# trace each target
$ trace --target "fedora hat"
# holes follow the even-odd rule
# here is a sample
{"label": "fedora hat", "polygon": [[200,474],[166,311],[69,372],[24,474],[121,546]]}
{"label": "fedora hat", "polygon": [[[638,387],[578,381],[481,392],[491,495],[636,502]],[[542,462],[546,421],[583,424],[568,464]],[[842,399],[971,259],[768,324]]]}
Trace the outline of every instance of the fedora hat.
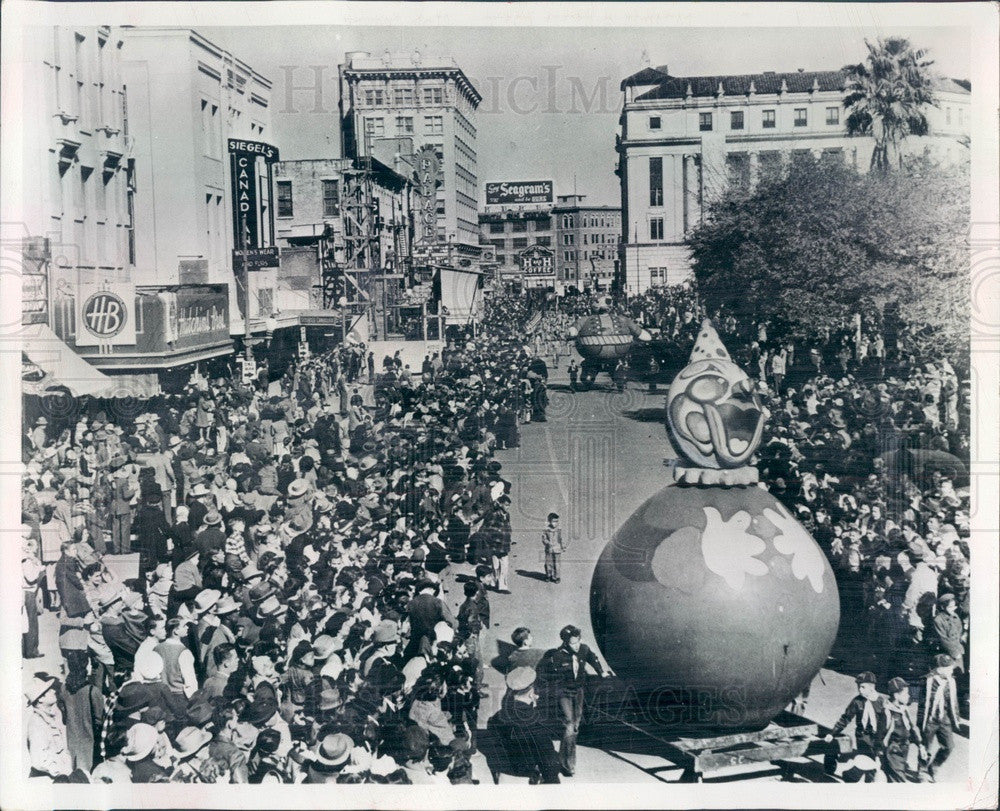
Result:
{"label": "fedora hat", "polygon": [[382,621],[376,628],[374,634],[374,641],[378,644],[388,644],[397,641],[399,637],[398,629],[395,623],[390,621]]}
{"label": "fedora hat", "polygon": [[126,738],[126,744],[120,753],[129,761],[136,761],[141,760],[151,754],[157,743],[159,735],[155,727],[147,723],[137,723],[128,730]]}
{"label": "fedora hat", "polygon": [[354,741],[344,733],[335,733],[326,736],[319,742],[314,750],[312,758],[313,762],[324,766],[333,767],[339,766],[347,762],[354,747]]}
{"label": "fedora hat", "polygon": [[210,491],[204,483],[203,481],[199,481],[192,487],[188,493],[189,497],[202,497],[210,495]]}
{"label": "fedora hat", "polygon": [[261,726],[272,718],[279,711],[279,707],[276,701],[271,697],[262,694],[254,699],[250,704],[248,704],[241,715],[239,720],[256,726]]}
{"label": "fedora hat", "polygon": [[58,680],[46,673],[36,673],[25,693],[25,697],[29,704],[34,704],[46,693],[56,685]]}
{"label": "fedora hat", "polygon": [[262,601],[258,609],[259,613],[265,617],[277,616],[287,610],[287,607],[280,603],[276,596],[273,593]]}
{"label": "fedora hat", "polygon": [[194,603],[196,613],[204,613],[213,607],[221,598],[221,592],[215,589],[205,589],[197,594]]}
{"label": "fedora hat", "polygon": [[159,654],[152,650],[147,650],[136,655],[134,662],[134,668],[135,674],[145,681],[154,681],[161,678],[164,668],[164,663],[162,658]]}
{"label": "fedora hat", "polygon": [[250,588],[248,595],[251,602],[255,604],[260,604],[268,598],[276,593],[276,589],[270,582],[264,581],[257,584]]}
{"label": "fedora hat", "polygon": [[293,498],[303,496],[308,492],[309,488],[308,482],[303,479],[295,479],[288,485],[287,492],[289,497]]}
{"label": "fedora hat", "polygon": [[340,657],[336,653],[332,653],[328,655],[325,663],[321,669],[320,676],[328,678],[335,681],[339,678],[344,669],[343,663]]}
{"label": "fedora hat", "polygon": [[214,606],[214,610],[217,615],[223,615],[232,613],[240,610],[240,606],[233,598],[233,597],[227,594],[222,597]]}
{"label": "fedora hat", "polygon": [[173,448],[181,445],[183,441],[182,441],[180,437],[176,435],[172,435],[168,441],[168,447]]}
{"label": "fedora hat", "polygon": [[320,661],[328,659],[331,654],[336,650],[336,641],[333,636],[326,634],[322,634],[314,640],[313,645],[314,656],[316,660]]}
{"label": "fedora hat", "polygon": [[909,686],[908,685],[907,681],[901,677],[893,677],[888,683],[888,693],[893,696]]}
{"label": "fedora hat", "polygon": [[214,526],[222,524],[222,516],[217,510],[213,509],[208,512],[203,519],[203,523],[207,526]]}
{"label": "fedora hat", "polygon": [[254,564],[250,563],[241,570],[241,577],[246,583],[259,577],[263,577],[263,574],[259,568]]}
{"label": "fedora hat", "polygon": [[182,729],[177,735],[175,739],[175,748],[180,758],[183,759],[189,758],[198,752],[212,740],[212,735],[207,731],[194,726],[189,726]]}
{"label": "fedora hat", "polygon": [[344,703],[343,697],[338,689],[334,687],[327,687],[322,690],[319,698],[318,709],[321,711],[331,711],[340,708]]}

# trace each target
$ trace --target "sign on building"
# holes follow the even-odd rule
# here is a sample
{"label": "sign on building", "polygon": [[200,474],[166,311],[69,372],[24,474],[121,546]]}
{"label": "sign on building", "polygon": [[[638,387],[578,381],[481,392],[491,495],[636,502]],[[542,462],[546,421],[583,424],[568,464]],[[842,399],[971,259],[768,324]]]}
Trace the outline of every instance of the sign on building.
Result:
{"label": "sign on building", "polygon": [[276,268],[280,266],[280,256],[278,247],[259,247],[233,251],[233,264],[235,269],[242,269],[245,262],[250,271],[266,268]]}
{"label": "sign on building", "polygon": [[552,251],[536,246],[532,246],[525,250],[517,257],[522,270],[525,275],[535,276],[554,275],[554,267],[553,263],[554,255]]}
{"label": "sign on building", "polygon": [[434,243],[437,239],[437,192],[441,184],[441,161],[435,148],[430,145],[423,145],[416,152],[414,157],[416,189],[418,199],[417,222],[417,242],[425,244]]}
{"label": "sign on building", "polygon": [[48,280],[47,275],[26,272],[26,268],[22,273],[22,324],[48,323]]}
{"label": "sign on building", "polygon": [[279,150],[271,145],[263,142],[229,138],[228,143],[231,165],[234,231],[235,248],[254,248],[260,245],[261,237],[260,204],[258,197],[258,184],[257,171],[258,159],[263,159],[268,166],[268,180],[270,180],[270,166],[279,160]]}
{"label": "sign on building", "polygon": [[553,203],[553,180],[544,181],[516,181],[494,182],[486,184],[486,205],[521,205],[526,204]]}
{"label": "sign on building", "polygon": [[89,346],[111,347],[116,346],[134,346],[136,342],[135,301],[135,285],[130,283],[112,283],[108,280],[98,283],[82,283],[77,286],[75,298],[76,308],[76,345],[80,347]]}

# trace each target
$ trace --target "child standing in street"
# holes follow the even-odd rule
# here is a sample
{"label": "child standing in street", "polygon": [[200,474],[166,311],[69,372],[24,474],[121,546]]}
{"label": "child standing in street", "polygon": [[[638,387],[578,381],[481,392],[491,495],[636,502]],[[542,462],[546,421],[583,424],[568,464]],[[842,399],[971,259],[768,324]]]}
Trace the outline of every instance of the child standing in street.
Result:
{"label": "child standing in street", "polygon": [[565,550],[565,546],[562,531],[559,525],[559,515],[553,512],[547,516],[547,525],[542,534],[542,539],[545,556],[545,572],[547,580],[554,583],[560,583],[560,556]]}

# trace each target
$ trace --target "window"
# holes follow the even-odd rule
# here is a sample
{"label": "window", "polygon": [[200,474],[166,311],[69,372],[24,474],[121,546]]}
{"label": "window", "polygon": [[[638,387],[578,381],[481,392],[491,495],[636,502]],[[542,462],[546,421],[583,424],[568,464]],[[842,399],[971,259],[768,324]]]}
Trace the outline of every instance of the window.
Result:
{"label": "window", "polygon": [[662,217],[654,217],[649,220],[650,236],[650,240],[664,240],[664,221]]}
{"label": "window", "polygon": [[367,106],[380,106],[384,104],[384,95],[382,89],[367,89],[365,92],[365,102]]}
{"label": "window", "polygon": [[413,134],[414,130],[413,117],[401,116],[396,118],[396,122],[397,134],[404,135]]}
{"label": "window", "polygon": [[835,147],[833,148],[824,148],[821,154],[821,162],[826,165],[843,165],[844,161],[844,153],[842,148]]}
{"label": "window", "polygon": [[82,50],[83,43],[85,38],[77,33],[75,37],[75,73],[76,95],[76,112],[78,116],[78,125],[80,129],[89,129],[89,113],[85,88],[86,83],[84,61]]}
{"label": "window", "polygon": [[762,128],[768,129],[769,128],[775,128],[776,124],[776,110],[762,110]]}
{"label": "window", "polygon": [[949,125],[952,123],[951,120],[951,109],[952,108],[949,107],[945,108],[946,116],[946,124]]}
{"label": "window", "polygon": [[840,107],[826,107],[826,125],[839,125],[839,117]]}
{"label": "window", "polygon": [[431,135],[443,133],[443,116],[424,116],[424,125],[425,133]]}
{"label": "window", "polygon": [[649,119],[649,130],[661,130],[661,116],[651,116]]}
{"label": "window", "polygon": [[136,334],[144,334],[144,297],[137,296],[135,302],[135,330]]}
{"label": "window", "polygon": [[516,249],[517,248],[526,248],[528,245],[528,241],[527,237],[518,237],[512,239],[512,247]]}
{"label": "window", "polygon": [[570,233],[563,233],[562,245],[566,246],[575,244],[574,234]]}
{"label": "window", "polygon": [[795,127],[802,127],[807,126],[807,108],[794,108],[794,117],[793,122]]}
{"label": "window", "polygon": [[395,88],[393,92],[393,103],[397,106],[414,106],[414,90],[411,88]]}
{"label": "window", "polygon": [[489,233],[494,234],[504,234],[504,223],[501,222],[497,223],[489,223]]}
{"label": "window", "polygon": [[540,236],[536,238],[536,244],[540,246],[544,246],[546,247],[551,246],[551,236]]}
{"label": "window", "polygon": [[730,126],[731,130],[744,130],[744,111],[731,111],[731,119]]}
{"label": "window", "polygon": [[699,131],[712,131],[713,127],[712,118],[712,113],[708,112],[699,113]]}
{"label": "window", "polygon": [[791,151],[791,163],[800,165],[808,163],[813,160],[813,152],[809,149],[796,149]]}
{"label": "window", "polygon": [[749,186],[750,182],[750,170],[749,155],[743,151],[736,153],[731,153],[726,156],[726,161],[729,177],[729,181],[732,186],[739,188],[745,188]]}
{"label": "window", "polygon": [[288,218],[293,216],[292,181],[277,181],[277,217]]}
{"label": "window", "polygon": [[535,230],[538,231],[546,230],[550,230],[552,226],[551,221],[551,217],[546,216],[538,218],[535,222]]}
{"label": "window", "polygon": [[423,101],[425,105],[443,105],[443,88],[436,87],[438,88],[423,88]]}
{"label": "window", "polygon": [[369,138],[384,137],[384,119],[380,118],[365,118],[365,133]]}
{"label": "window", "polygon": [[322,179],[323,203],[323,213],[324,217],[336,217],[339,213],[339,192],[338,181],[333,179]]}
{"label": "window", "polygon": [[506,258],[505,254],[496,254],[496,262],[500,264],[505,264],[506,262]]}
{"label": "window", "polygon": [[494,239],[489,241],[489,244],[496,248],[503,249],[505,246],[505,241],[502,239]]}
{"label": "window", "polygon": [[781,168],[781,153],[778,151],[761,151],[758,156],[760,174],[765,177],[778,173]]}
{"label": "window", "polygon": [[574,261],[574,251],[564,251],[564,261],[569,262]]}
{"label": "window", "polygon": [[649,160],[649,196],[650,206],[658,207],[663,205],[664,190],[663,187],[663,161],[662,157],[651,157]]}
{"label": "window", "polygon": [[562,221],[562,228],[565,229],[573,228],[573,217],[570,213],[563,216]]}
{"label": "window", "polygon": [[511,224],[511,228],[512,232],[522,233],[527,231],[527,222],[524,220],[512,220]]}

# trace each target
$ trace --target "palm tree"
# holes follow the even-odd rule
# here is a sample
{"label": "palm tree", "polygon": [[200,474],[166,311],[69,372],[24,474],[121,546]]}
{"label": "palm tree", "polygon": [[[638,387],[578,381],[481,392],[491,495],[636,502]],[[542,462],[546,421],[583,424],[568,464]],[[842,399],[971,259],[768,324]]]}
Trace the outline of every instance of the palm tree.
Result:
{"label": "palm tree", "polygon": [[913,48],[906,38],[880,38],[873,44],[865,40],[869,53],[865,63],[846,66],[843,70],[846,75],[844,106],[848,113],[846,120],[848,134],[872,136],[876,142],[871,161],[871,169],[883,173],[890,171],[890,153],[894,153],[901,166],[902,160],[900,149],[903,140],[910,135],[925,135],[928,131],[928,123],[923,111],[927,105],[936,106],[933,91],[934,77],[930,70],[933,61],[926,58],[926,51]]}

